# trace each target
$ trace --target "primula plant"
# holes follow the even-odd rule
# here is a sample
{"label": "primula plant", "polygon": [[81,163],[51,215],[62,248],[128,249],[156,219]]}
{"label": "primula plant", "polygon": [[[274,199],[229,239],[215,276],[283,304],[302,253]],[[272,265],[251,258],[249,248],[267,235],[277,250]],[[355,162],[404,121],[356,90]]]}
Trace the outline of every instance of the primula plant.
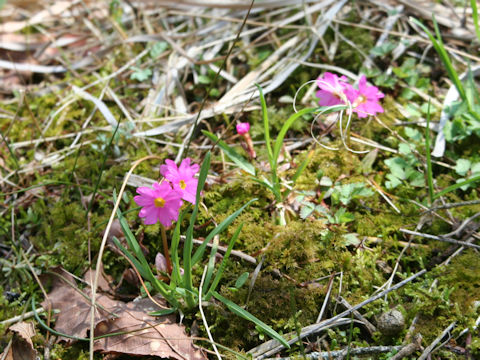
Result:
{"label": "primula plant", "polygon": [[[288,181],[284,181],[278,171],[278,163],[284,139],[289,129],[295,121],[308,114],[315,113],[319,116],[339,112],[340,128],[343,128],[342,122],[343,112],[348,111],[349,119],[345,128],[345,133],[341,130],[341,136],[346,148],[350,150],[345,141],[352,113],[356,113],[359,118],[363,118],[372,115],[383,112],[383,108],[378,101],[385,96],[376,87],[367,85],[365,76],[361,76],[357,89],[349,84],[345,76],[339,77],[334,74],[327,72],[316,80],[320,90],[316,93],[320,107],[306,108],[295,113],[286,120],[277,137],[273,142],[270,136],[270,129],[265,98],[261,87],[257,85],[259,90],[264,130],[264,134],[270,170],[270,177],[261,176],[254,166],[232,148],[214,134],[207,131],[202,132],[219,146],[231,160],[250,175],[251,179],[270,190],[275,197],[277,208],[276,214],[279,223],[285,226],[285,211],[282,204],[291,192],[297,180],[308,164],[313,152],[309,153],[306,158],[298,167],[297,171]],[[237,133],[245,139],[247,146],[247,151],[251,159],[256,157],[248,130],[251,126],[247,123],[240,123],[236,125]],[[317,141],[322,146],[326,146]]]}
{"label": "primula plant", "polygon": [[[267,325],[231,301],[222,296],[216,291],[228,262],[230,254],[244,224],[239,225],[229,242],[227,250],[219,267],[215,272],[215,259],[217,251],[217,246],[213,246],[204,272],[205,280],[201,288],[193,282],[193,269],[201,265],[207,245],[213,238],[227,228],[247,206],[257,199],[251,200],[228,217],[211,231],[199,247],[193,252],[193,232],[203,189],[210,164],[210,153],[207,153],[200,169],[198,165],[192,164],[189,158],[184,159],[179,167],[171,160],[166,160],[166,164],[160,167],[160,172],[164,178],[160,183],[154,183],[153,188],[140,186],[137,190],[138,195],[134,197],[134,201],[143,208],[138,212],[146,225],[154,224],[160,222],[165,256],[167,264],[167,280],[162,280],[152,272],[152,267],[145,257],[139,245],[120,209],[117,213],[128,247],[123,246],[118,239],[114,237],[114,242],[135,267],[146,282],[169,303],[170,308],[154,313],[160,315],[177,311],[185,312],[197,308],[200,296],[203,301],[208,301],[213,297],[220,301],[234,313],[252,322],[270,336],[276,339],[286,346],[289,346],[282,337]],[[183,249],[183,262],[180,261],[179,252],[181,226],[183,219],[190,213],[189,222],[185,237]],[[174,225],[173,233],[169,248],[167,242],[167,229]],[[194,205],[183,206],[182,199]],[[194,177],[200,171],[199,178]]]}

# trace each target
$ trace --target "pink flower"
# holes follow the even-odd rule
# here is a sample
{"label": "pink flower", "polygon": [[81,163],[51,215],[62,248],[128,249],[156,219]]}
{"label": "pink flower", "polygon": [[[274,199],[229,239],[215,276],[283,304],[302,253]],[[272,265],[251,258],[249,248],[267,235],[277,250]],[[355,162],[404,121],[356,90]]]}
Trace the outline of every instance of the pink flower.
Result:
{"label": "pink flower", "polygon": [[377,87],[373,86],[368,86],[366,83],[366,78],[364,75],[360,78],[358,86],[358,90],[351,87],[345,90],[346,95],[349,101],[352,103],[353,111],[356,112],[359,118],[364,118],[370,115],[376,115],[376,113],[383,113],[383,108],[379,103],[379,99],[383,98],[384,94],[379,91]]}
{"label": "pink flower", "polygon": [[154,224],[159,220],[163,226],[167,227],[171,225],[171,223],[178,220],[179,210],[182,205],[182,192],[172,189],[171,185],[167,182],[153,184],[153,189],[149,187],[141,187],[137,188],[138,195],[134,197],[134,200],[138,205],[144,207],[139,211],[139,216],[146,219],[144,221],[146,225]]}
{"label": "pink flower", "polygon": [[347,83],[347,78],[344,76],[339,77],[335,74],[329,72],[325,72],[323,77],[319,77],[316,81],[317,85],[319,86],[320,90],[316,92],[316,95],[319,99],[319,106],[331,106],[335,105],[344,104],[345,95],[344,95],[346,87],[347,88],[352,86]]}
{"label": "pink flower", "polygon": [[167,180],[171,182],[174,188],[182,193],[182,199],[195,205],[198,180],[194,176],[199,170],[199,165],[195,164],[190,165],[191,158],[187,158],[183,160],[178,168],[174,161],[168,159],[165,161],[167,165],[161,165],[160,172]]}
{"label": "pink flower", "polygon": [[250,124],[247,122],[241,122],[236,125],[237,134],[238,133],[239,135],[243,135],[247,133],[249,133],[248,132],[250,128]]}

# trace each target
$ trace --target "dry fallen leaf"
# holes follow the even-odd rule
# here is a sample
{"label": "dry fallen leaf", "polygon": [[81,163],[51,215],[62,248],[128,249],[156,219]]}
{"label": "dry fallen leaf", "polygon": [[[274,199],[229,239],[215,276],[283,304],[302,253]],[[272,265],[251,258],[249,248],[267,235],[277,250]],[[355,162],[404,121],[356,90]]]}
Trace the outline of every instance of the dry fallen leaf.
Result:
{"label": "dry fallen leaf", "polygon": [[[95,341],[95,350],[110,354],[122,354],[152,356],[182,360],[187,359],[206,359],[205,355],[193,345],[192,339],[187,335],[183,326],[176,323],[175,315],[156,317],[147,315],[151,312],[160,310],[150,299],[143,299],[127,303],[111,299],[105,295],[98,294],[96,300],[99,307],[95,316],[95,337],[111,333],[126,333],[102,338]],[[62,333],[81,338],[87,338],[90,327],[90,288],[84,289],[82,294],[80,289],[74,289],[77,285],[72,277],[60,271],[61,277],[53,277],[52,291],[48,295],[52,308],[60,311],[56,315],[55,330]],[[95,271],[88,271],[84,277],[88,284],[95,275]],[[108,284],[107,280],[101,274],[99,284]],[[58,340],[71,342],[75,340],[63,337]],[[156,298],[156,301],[166,306],[165,300]],[[42,305],[47,308],[48,302],[44,301]]]}
{"label": "dry fallen leaf", "polygon": [[133,355],[156,356],[164,358],[179,359],[204,359],[206,358],[202,352],[194,346],[191,339],[186,333],[183,326],[176,323],[176,319],[175,315],[156,317],[148,315],[148,313],[158,309],[150,299],[140,299],[140,300],[127,303],[124,303],[121,309],[117,309],[118,318],[100,323],[97,327],[96,336],[112,333],[121,332],[127,332],[125,334],[102,338],[95,342],[95,350],[105,353],[119,353]]}
{"label": "dry fallen leaf", "polygon": [[[90,300],[89,300],[90,292],[88,288],[87,291],[79,289],[73,277],[68,275],[64,272],[60,272],[58,276],[53,277],[52,291],[48,295],[48,300],[50,301],[52,309],[56,309],[60,312],[56,315],[55,330],[62,333],[81,338],[86,338],[90,327]],[[119,302],[110,299],[104,295],[99,294],[96,300],[101,305],[95,315],[95,325],[109,318],[114,316],[113,314]],[[64,337],[60,337],[59,341],[71,342],[74,340]],[[41,305],[48,310],[48,302],[46,299]],[[88,279],[91,273],[87,273]]]}
{"label": "dry fallen leaf", "polygon": [[29,322],[20,322],[11,326],[9,329],[15,333],[10,347],[6,349],[6,353],[0,354],[0,359],[11,360],[35,360],[37,353],[33,346],[31,338],[35,335],[35,329],[33,323]]}

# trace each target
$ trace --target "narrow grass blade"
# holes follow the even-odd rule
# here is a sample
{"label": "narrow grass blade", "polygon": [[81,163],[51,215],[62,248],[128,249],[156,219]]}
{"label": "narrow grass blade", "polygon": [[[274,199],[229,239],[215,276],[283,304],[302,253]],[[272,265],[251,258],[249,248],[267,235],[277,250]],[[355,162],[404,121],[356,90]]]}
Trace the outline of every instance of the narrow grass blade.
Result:
{"label": "narrow grass blade", "polygon": [[[291,180],[293,183],[294,184],[295,184],[297,179],[298,179],[305,169],[313,156],[314,152],[314,150],[310,150],[305,160],[301,163]],[[284,199],[286,197],[287,197],[292,190],[291,189],[287,189],[283,194]]]}
{"label": "narrow grass blade", "polygon": [[113,239],[114,244],[118,247],[118,248],[132,263],[139,272],[142,277],[147,278],[148,278],[148,272],[144,271],[143,267],[137,259],[122,245],[118,239],[114,236]]}
{"label": "narrow grass blade", "polygon": [[478,12],[476,2],[478,0],[470,0],[470,2],[472,10],[472,16],[476,34],[478,41],[480,41],[480,30]]}
{"label": "narrow grass blade", "polygon": [[218,242],[218,237],[214,237],[213,240],[213,245],[210,253],[209,260],[207,267],[207,271],[202,289],[202,293],[201,296],[202,296],[207,293],[208,286],[210,283],[212,275],[213,277],[213,272],[215,268],[215,263],[218,246],[219,240]]}
{"label": "narrow grass blade", "polygon": [[248,202],[239,209],[229,216],[216,227],[212,230],[195,252],[192,259],[192,264],[195,265],[202,257],[206,247],[210,240],[216,235],[220,233],[230,225],[240,214],[243,210],[253,202],[258,200],[255,198]]}
{"label": "narrow grass blade", "polygon": [[195,303],[193,296],[192,269],[194,263],[192,263],[193,239],[193,230],[197,215],[200,202],[201,193],[203,189],[210,165],[211,153],[207,152],[201,167],[198,181],[195,205],[192,212],[186,234],[184,245],[183,258],[184,272],[183,281],[186,292],[186,299],[188,307],[193,307]]}
{"label": "narrow grass blade", "polygon": [[480,181],[480,175],[473,177],[464,181],[450,186],[441,191],[436,194],[435,194],[433,198],[436,199],[444,195],[461,187],[467,185],[471,184],[475,182]]}
{"label": "narrow grass blade", "polygon": [[276,139],[274,144],[273,155],[274,165],[271,169],[276,171],[277,163],[281,148],[286,134],[289,129],[296,120],[304,115],[311,113],[319,109],[317,108],[306,108],[290,116],[282,127]]}
{"label": "narrow grass blade", "polygon": [[179,215],[173,234],[171,241],[170,251],[170,255],[172,260],[173,268],[172,274],[171,283],[177,284],[181,281],[180,265],[178,253],[178,249],[180,241],[180,226],[183,220],[186,210],[183,210]]}
{"label": "narrow grass blade", "polygon": [[213,292],[213,296],[218,300],[225,304],[232,312],[245,319],[252,322],[258,326],[267,334],[272,338],[278,341],[287,348],[290,348],[290,346],[286,340],[279,334],[266,324],[242,308],[236,304],[222,296],[216,292]]}
{"label": "narrow grass blade", "polygon": [[[275,190],[270,183],[267,182],[263,180],[253,177],[250,178],[250,179],[264,186],[268,189],[274,193],[275,197],[277,194],[275,192]],[[280,194],[279,195],[280,197]]]}
{"label": "narrow grass blade", "polygon": [[274,161],[271,143],[271,141],[269,129],[270,129],[269,124],[267,108],[265,99],[262,88],[259,84],[255,84],[257,87],[259,91],[261,106],[262,112],[262,116],[264,128],[264,135],[267,149],[268,157],[271,168],[273,168],[273,161]]}
{"label": "narrow grass blade", "polygon": [[209,138],[219,146],[232,161],[242,169],[251,175],[255,176],[255,170],[254,166],[247,161],[244,157],[239,154],[229,146],[223,141],[221,140],[214,134],[204,130],[202,130],[202,133]]}
{"label": "narrow grass blade", "polygon": [[453,66],[446,50],[444,47],[440,33],[436,22],[433,16],[434,27],[435,25],[435,31],[438,38],[437,40],[430,31],[418,20],[414,18],[410,18],[412,22],[420,27],[426,33],[435,49],[439,55],[445,67],[450,78],[454,84],[462,100],[466,101],[465,91],[463,85],[460,80],[458,74]]}
{"label": "narrow grass blade", "polygon": [[430,205],[433,203],[434,195],[433,175],[432,168],[431,156],[430,143],[430,101],[428,102],[427,119],[426,118],[427,123],[425,133],[425,140],[427,171],[427,181],[429,193]]}
{"label": "narrow grass blade", "polygon": [[[205,300],[208,301],[211,297],[213,293],[216,289],[220,281],[224,271],[227,265],[230,254],[236,241],[237,240],[243,226],[243,223],[241,223],[233,235],[230,241],[226,252],[225,253],[222,261],[210,288],[205,296]],[[207,287],[209,283],[205,283],[205,287]]]}

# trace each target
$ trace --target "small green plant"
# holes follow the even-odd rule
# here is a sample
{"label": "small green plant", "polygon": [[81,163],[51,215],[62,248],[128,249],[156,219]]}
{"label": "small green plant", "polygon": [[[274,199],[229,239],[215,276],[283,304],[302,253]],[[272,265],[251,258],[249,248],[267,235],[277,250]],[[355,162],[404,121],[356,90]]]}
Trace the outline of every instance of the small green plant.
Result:
{"label": "small green plant", "polygon": [[[462,183],[469,179],[475,178],[480,176],[480,162],[472,162],[467,159],[458,159],[456,163],[455,172],[459,175],[463,177],[456,180],[456,183]],[[473,183],[468,183],[459,187],[460,189],[465,191],[469,188],[473,187]]]}
{"label": "small green plant", "polygon": [[[315,196],[315,192],[304,192],[297,196],[296,201],[300,203],[300,217],[304,219],[312,215],[327,219],[328,223],[340,225],[353,221],[355,219],[353,214],[347,211],[345,207],[352,201],[360,198],[372,196],[374,194],[372,190],[366,187],[365,183],[352,183],[348,184],[335,184],[332,188],[324,187],[325,192],[322,197],[322,199],[329,197],[331,198],[332,206],[343,205],[336,210],[330,209],[323,205],[313,202]],[[322,179],[323,183],[332,184],[324,176]]]}
{"label": "small green plant", "polygon": [[[180,212],[173,234],[170,247],[165,254],[168,263],[171,257],[171,271],[169,281],[163,281],[156,277],[144,255],[141,248],[122,213],[119,209],[117,215],[128,245],[128,250],[117,238],[113,238],[116,245],[135,267],[143,278],[150,284],[152,288],[166,299],[171,307],[155,313],[156,316],[176,311],[188,311],[198,306],[199,298],[206,302],[213,297],[221,302],[234,313],[252,322],[260,328],[271,337],[276,339],[286,346],[289,346],[281,336],[267,325],[231,301],[222,296],[216,291],[228,262],[233,247],[241,231],[243,224],[239,225],[228,243],[228,247],[219,268],[215,271],[215,261],[217,250],[216,246],[212,247],[209,258],[202,290],[193,284],[193,272],[196,267],[200,266],[208,243],[217,235],[224,231],[238,216],[242,211],[256,199],[251,200],[224,220],[213,229],[197,249],[193,252],[193,235],[195,223],[199,209],[201,194],[210,164],[210,153],[207,153],[200,170],[193,208],[190,213],[190,207]],[[186,233],[183,249],[183,262],[181,265],[179,256],[180,234],[180,227],[183,219],[189,214],[189,223]],[[166,203],[170,195],[162,196],[165,198],[155,197],[155,209],[144,208],[151,212],[164,208],[171,212]],[[165,228],[162,227],[162,236],[166,245]],[[146,223],[152,223],[149,218],[150,214],[146,214]],[[144,188],[139,193],[149,192]],[[159,218],[169,214],[160,214]],[[242,285],[240,280],[238,286]]]}
{"label": "small green plant", "polygon": [[404,132],[411,141],[407,143],[399,143],[399,153],[403,155],[402,157],[396,156],[385,160],[385,163],[390,170],[390,172],[386,176],[387,181],[385,183],[386,189],[392,189],[397,187],[402,184],[408,184],[414,187],[423,187],[425,184],[425,178],[423,174],[420,170],[421,164],[417,156],[414,151],[419,144],[423,141],[423,137],[419,131],[415,129],[406,127]]}

